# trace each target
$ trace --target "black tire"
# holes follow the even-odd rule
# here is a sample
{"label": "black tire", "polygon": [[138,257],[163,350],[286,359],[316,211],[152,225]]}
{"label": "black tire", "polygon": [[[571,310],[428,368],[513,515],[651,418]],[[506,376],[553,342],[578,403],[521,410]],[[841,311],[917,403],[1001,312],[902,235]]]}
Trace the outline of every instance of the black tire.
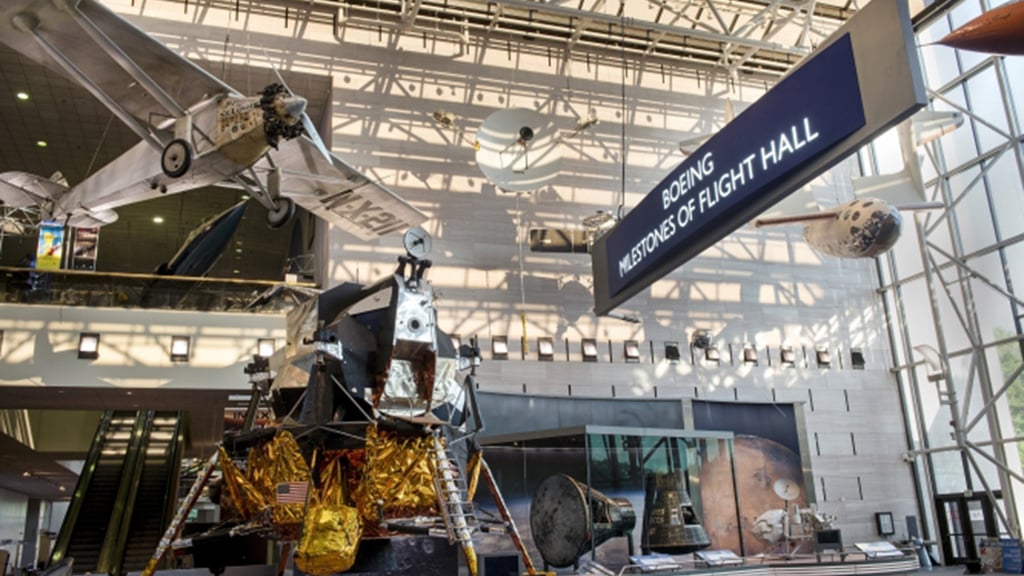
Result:
{"label": "black tire", "polygon": [[192,159],[192,151],[188,142],[183,139],[173,139],[164,149],[161,156],[161,168],[165,175],[172,178],[178,178],[185,174],[190,168]]}
{"label": "black tire", "polygon": [[280,228],[289,222],[294,215],[296,208],[294,201],[289,198],[279,198],[277,201],[277,209],[268,210],[266,218],[267,224],[269,228],[274,229]]}

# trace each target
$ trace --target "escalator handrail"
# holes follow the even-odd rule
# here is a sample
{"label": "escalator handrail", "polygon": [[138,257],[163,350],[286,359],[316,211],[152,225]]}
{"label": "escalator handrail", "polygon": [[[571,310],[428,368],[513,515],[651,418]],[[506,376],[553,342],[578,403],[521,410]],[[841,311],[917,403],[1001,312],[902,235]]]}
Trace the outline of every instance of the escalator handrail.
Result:
{"label": "escalator handrail", "polygon": [[97,427],[89,452],[80,475],[68,509],[66,513],[59,533],[53,549],[49,563],[52,565],[62,560],[66,554],[71,538],[85,499],[97,464],[101,455],[104,438],[109,429],[116,411],[109,410],[104,412]]}
{"label": "escalator handrail", "polygon": [[168,465],[168,475],[165,493],[167,495],[161,516],[161,526],[165,527],[170,524],[177,507],[181,465],[184,447],[185,412],[175,412],[176,424],[173,431],[174,439],[168,451],[167,461]]}
{"label": "escalator handrail", "polygon": [[130,444],[126,453],[121,481],[97,563],[97,572],[120,576],[123,554],[128,535],[131,516],[144,462],[145,449],[148,444],[154,417],[154,410],[138,412]]}
{"label": "escalator handrail", "polygon": [[[158,516],[161,531],[157,533],[157,539],[151,544],[154,551],[159,544],[159,537],[162,532],[170,523],[176,509],[177,499],[177,486],[179,479],[183,446],[183,426],[184,412],[157,412],[154,417],[161,418],[173,415],[175,422],[171,438],[164,459],[164,465],[165,477],[161,494],[165,495]],[[123,552],[119,555],[121,562],[120,569],[122,574],[128,572],[131,567],[126,567],[124,563],[130,553],[126,543]],[[134,533],[137,529],[134,516],[131,516],[128,527],[128,533]]]}

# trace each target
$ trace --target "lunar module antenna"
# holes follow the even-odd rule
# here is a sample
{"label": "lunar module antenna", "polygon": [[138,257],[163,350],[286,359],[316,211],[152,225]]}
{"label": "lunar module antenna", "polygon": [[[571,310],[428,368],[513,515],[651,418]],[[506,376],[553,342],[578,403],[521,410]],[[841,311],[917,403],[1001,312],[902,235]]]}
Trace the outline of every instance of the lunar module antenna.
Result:
{"label": "lunar module antenna", "polygon": [[[400,256],[397,274],[411,284],[419,284],[426,270],[432,266],[432,262],[425,258],[432,248],[432,238],[426,230],[419,226],[412,226],[405,234],[403,238],[403,245],[407,252],[407,256]],[[406,277],[406,265],[411,265],[411,276]]]}

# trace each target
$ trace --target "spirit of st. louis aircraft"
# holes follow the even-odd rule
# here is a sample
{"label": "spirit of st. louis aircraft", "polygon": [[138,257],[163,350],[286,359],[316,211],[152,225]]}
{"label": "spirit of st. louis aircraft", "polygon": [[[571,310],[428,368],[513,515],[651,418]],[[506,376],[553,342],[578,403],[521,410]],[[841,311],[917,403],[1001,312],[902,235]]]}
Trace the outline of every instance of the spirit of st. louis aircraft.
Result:
{"label": "spirit of st. louis aircraft", "polygon": [[74,227],[99,226],[116,221],[115,208],[170,193],[219,184],[244,188],[268,210],[267,221],[272,228],[284,225],[293,213],[297,204],[364,241],[403,230],[424,221],[427,216],[328,151],[305,111],[307,100],[290,92],[284,82],[267,85],[258,96],[244,96],[93,0],[10,0],[0,5],[0,41],[33,60],[61,73],[83,86],[141,138],[141,142],[70,189],[64,182],[21,172],[0,173],[0,203],[12,208],[38,206],[45,217]]}

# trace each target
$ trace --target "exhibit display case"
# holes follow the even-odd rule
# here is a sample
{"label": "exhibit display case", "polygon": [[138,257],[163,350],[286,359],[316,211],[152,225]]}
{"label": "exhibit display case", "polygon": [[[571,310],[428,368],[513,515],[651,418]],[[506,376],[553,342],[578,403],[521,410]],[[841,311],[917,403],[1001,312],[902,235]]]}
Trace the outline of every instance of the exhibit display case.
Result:
{"label": "exhibit display case", "polygon": [[[534,560],[555,567],[569,566],[586,556],[609,566],[628,564],[629,556],[656,553],[683,554],[710,547],[731,549],[740,555],[743,551],[734,464],[732,433],[673,429],[585,426],[487,438],[483,440],[485,454]],[[483,508],[487,509],[486,499],[478,498]]]}

